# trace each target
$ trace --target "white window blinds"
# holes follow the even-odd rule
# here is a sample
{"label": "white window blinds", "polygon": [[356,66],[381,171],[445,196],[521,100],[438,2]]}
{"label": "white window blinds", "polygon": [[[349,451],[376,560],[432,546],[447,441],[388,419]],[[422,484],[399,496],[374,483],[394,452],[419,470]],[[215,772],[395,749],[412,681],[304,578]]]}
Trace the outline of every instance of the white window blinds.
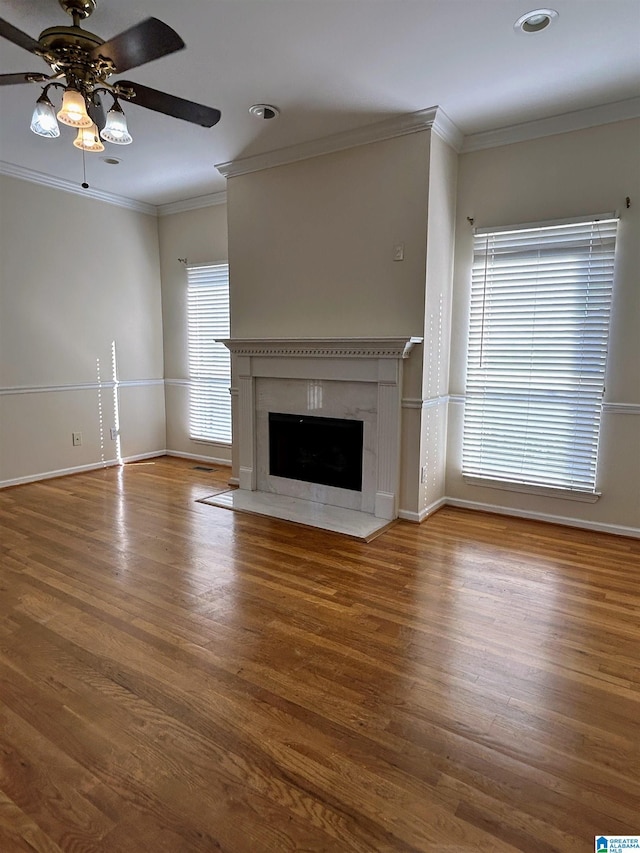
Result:
{"label": "white window blinds", "polygon": [[229,272],[228,263],[188,267],[188,348],[190,383],[190,407],[189,430],[191,439],[204,441],[231,443],[231,401],[229,392],[231,381],[230,354],[226,347],[215,341],[229,337]]}
{"label": "white window blinds", "polygon": [[529,486],[540,486],[593,494],[596,490],[596,467],[607,349],[617,221],[612,217],[592,221],[476,233],[474,247],[463,447],[463,473],[467,476]]}

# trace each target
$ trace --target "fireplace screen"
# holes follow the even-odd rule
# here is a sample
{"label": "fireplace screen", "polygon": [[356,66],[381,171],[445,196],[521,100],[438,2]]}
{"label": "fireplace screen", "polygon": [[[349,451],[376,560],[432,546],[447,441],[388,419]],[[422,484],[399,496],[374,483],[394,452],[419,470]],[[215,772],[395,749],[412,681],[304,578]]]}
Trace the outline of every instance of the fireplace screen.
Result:
{"label": "fireplace screen", "polygon": [[269,463],[271,475],[357,491],[362,490],[363,421],[269,412]]}

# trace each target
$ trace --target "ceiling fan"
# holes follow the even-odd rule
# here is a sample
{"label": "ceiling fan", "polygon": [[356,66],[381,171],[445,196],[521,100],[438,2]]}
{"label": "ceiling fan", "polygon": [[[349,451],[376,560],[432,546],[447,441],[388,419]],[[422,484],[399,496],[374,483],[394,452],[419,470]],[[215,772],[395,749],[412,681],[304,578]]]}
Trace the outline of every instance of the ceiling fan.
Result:
{"label": "ceiling fan", "polygon": [[[116,144],[127,144],[131,142],[120,100],[130,101],[146,108],[205,127],[213,127],[222,116],[219,110],[177,97],[134,82],[119,80],[112,84],[108,82],[108,78],[184,48],[185,44],[173,28],[152,16],[107,41],[80,27],[80,23],[95,11],[97,0],[59,0],[60,5],[73,19],[73,26],[55,26],[44,29],[37,41],[7,21],[0,19],[0,36],[42,58],[50,67],[51,73],[16,73],[0,75],[0,86],[31,82],[45,84],[33,114],[31,129],[40,136],[57,137],[60,133],[56,119],[79,130],[74,146],[87,151],[105,150],[100,138]],[[57,114],[47,94],[51,87],[63,89],[62,107]],[[113,103],[106,117],[101,98],[103,93],[112,95]]]}

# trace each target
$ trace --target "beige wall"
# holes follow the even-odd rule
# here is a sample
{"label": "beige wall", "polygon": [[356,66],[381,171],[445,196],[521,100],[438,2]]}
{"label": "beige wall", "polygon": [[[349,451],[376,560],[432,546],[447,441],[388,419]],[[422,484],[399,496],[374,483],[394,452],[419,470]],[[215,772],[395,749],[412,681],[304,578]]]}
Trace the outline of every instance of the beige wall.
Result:
{"label": "beige wall", "polygon": [[423,413],[421,443],[421,464],[426,472],[419,493],[420,518],[445,497],[447,422],[447,405],[446,398],[448,391],[453,268],[458,160],[456,153],[435,134],[432,141],[429,195],[426,304],[424,323],[424,365],[422,395],[426,409]]}
{"label": "beige wall", "polygon": [[[640,121],[633,120],[467,154],[460,157],[455,260],[450,392],[454,395],[464,394],[467,326],[472,252],[472,229],[465,217],[473,217],[477,228],[601,213],[616,210],[620,212],[615,281],[605,401],[632,406],[623,413],[605,409],[602,428],[599,484],[604,494],[596,504],[587,504],[468,485],[461,477],[462,401],[450,404],[446,493],[449,497],[466,502],[605,526],[631,530],[640,528],[640,288],[637,281],[640,268]],[[625,197],[631,197],[632,207],[626,209]]]}
{"label": "beige wall", "polygon": [[[335,337],[421,335],[423,323],[429,150],[429,133],[425,131],[236,177],[228,180],[229,252],[232,288],[232,336],[237,337]],[[393,247],[398,241],[405,244],[405,261],[393,262]]]}
{"label": "beige wall", "polygon": [[[463,504],[630,531],[640,527],[640,214],[639,121],[629,121],[458,156],[438,139],[424,132],[229,179],[229,248],[227,252],[227,209],[222,205],[159,218],[0,176],[0,484],[97,464],[115,454],[107,432],[112,420],[113,392],[107,387],[98,395],[97,361],[104,381],[111,379],[111,343],[116,340],[119,372],[122,455],[127,457],[168,450],[201,458],[229,460],[231,449],[188,440],[186,277],[180,257],[195,263],[231,260],[232,336],[253,337],[425,335],[425,347],[417,347],[405,367],[401,506],[411,518],[419,518],[445,494]],[[575,216],[617,209],[621,212],[606,399],[610,405],[603,417],[600,476],[603,497],[594,505],[466,485],[461,476],[462,423],[472,232],[467,216],[480,227]],[[456,220],[452,308],[449,301],[454,211]],[[72,224],[77,265],[64,255]],[[405,243],[405,262],[393,262],[393,246]],[[71,447],[71,431],[83,432],[83,446]],[[448,374],[453,403],[442,407]],[[427,465],[427,483],[419,483],[421,467]],[[442,481],[446,433],[446,489]]]}
{"label": "beige wall", "polygon": [[403,403],[402,437],[403,455],[401,494],[401,517],[419,522],[442,504],[445,494],[447,404],[456,195],[458,157],[454,150],[437,135],[432,133],[429,154],[429,182],[427,200],[426,264],[424,290],[425,301],[422,319],[424,343],[407,365],[411,374],[419,363],[422,380],[418,383],[407,382],[407,390],[418,391],[417,398],[405,396]]}
{"label": "beige wall", "polygon": [[[432,142],[429,130],[232,178],[228,182],[232,336],[237,337],[315,337],[422,336],[424,329],[428,226],[430,156],[432,148],[437,149],[439,166],[446,146]],[[407,517],[419,517],[422,416],[423,348],[418,346],[404,366],[403,398],[411,402],[403,408],[400,507]],[[395,244],[404,243],[404,261],[393,261]],[[433,261],[433,282],[440,281],[441,257]],[[440,454],[444,461],[444,432]],[[450,253],[444,266],[450,270]],[[447,226],[451,235],[453,216]]]}
{"label": "beige wall", "polygon": [[185,265],[178,258],[186,259],[194,264],[228,261],[226,205],[217,205],[160,217],[159,223],[164,343],[164,366],[166,381],[166,421],[167,451],[204,459],[231,461],[231,448],[225,445],[191,441],[188,429],[189,407],[188,387],[187,282]]}
{"label": "beige wall", "polygon": [[[113,390],[106,384],[112,380],[112,346],[115,341],[119,380],[125,382],[119,393],[122,457],[129,457],[164,451],[165,442],[162,345],[157,222],[155,217],[4,176],[0,180],[0,483],[12,482],[114,460],[116,443],[109,438],[109,428],[114,425]],[[83,432],[83,446],[72,447],[71,432]]]}

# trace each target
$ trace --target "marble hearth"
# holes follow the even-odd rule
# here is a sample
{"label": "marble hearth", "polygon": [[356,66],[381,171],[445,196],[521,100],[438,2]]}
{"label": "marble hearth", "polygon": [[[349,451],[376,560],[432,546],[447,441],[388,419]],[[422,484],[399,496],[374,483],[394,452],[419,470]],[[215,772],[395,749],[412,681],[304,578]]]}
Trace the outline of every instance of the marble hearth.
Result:
{"label": "marble hearth", "polygon": [[[397,517],[400,468],[400,429],[403,361],[422,338],[404,337],[400,338],[315,339],[231,339],[224,341],[232,355],[235,466],[239,489],[226,495],[219,505],[238,503],[236,507],[331,529],[340,529],[342,518],[345,532],[380,529]],[[269,412],[332,418],[356,419],[363,422],[362,490],[358,491],[274,476],[269,469]]]}

